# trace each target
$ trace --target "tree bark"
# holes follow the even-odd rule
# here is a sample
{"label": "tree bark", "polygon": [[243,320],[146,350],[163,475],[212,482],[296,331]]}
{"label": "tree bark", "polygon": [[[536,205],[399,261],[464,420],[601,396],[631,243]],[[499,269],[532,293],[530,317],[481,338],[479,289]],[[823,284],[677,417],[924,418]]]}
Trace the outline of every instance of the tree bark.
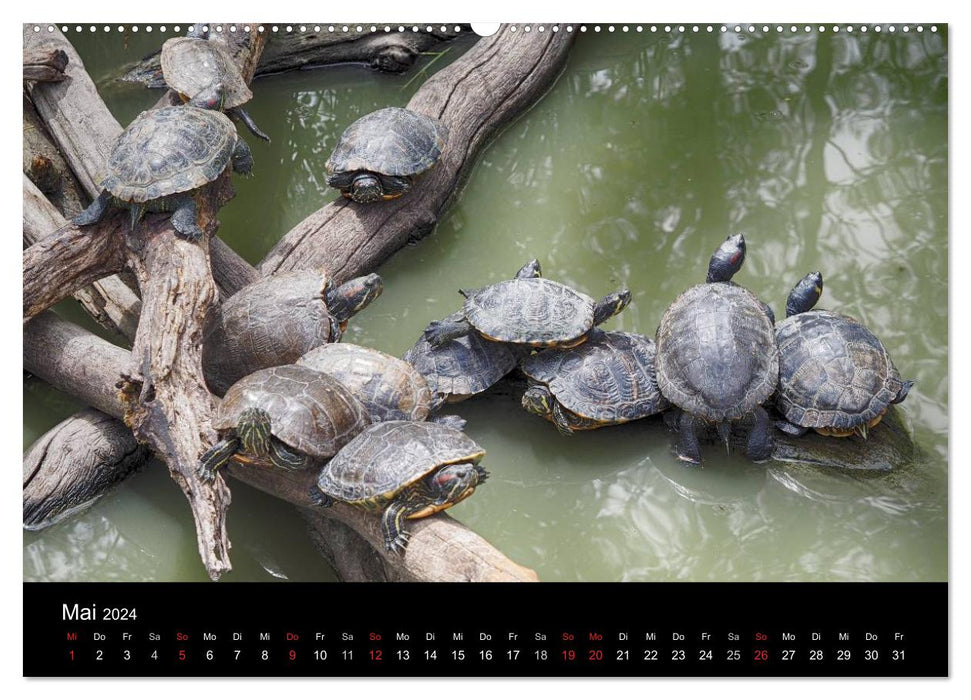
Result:
{"label": "tree bark", "polygon": [[[76,291],[74,295],[77,300],[101,326],[130,340],[134,338],[141,306],[138,296],[116,275],[110,275]],[[23,182],[23,244],[29,247],[52,233],[69,226],[64,218],[25,175]]]}
{"label": "tree bark", "polygon": [[129,429],[121,421],[89,407],[57,425],[36,441],[23,456],[23,527],[28,530],[41,530],[89,508],[111,489],[144,464],[149,458],[149,449],[137,443]]}
{"label": "tree bark", "polygon": [[[327,509],[311,508],[307,495],[314,476],[311,472],[291,473],[242,465],[231,465],[229,473],[266,492],[300,506],[309,512],[311,526],[322,518],[339,520],[368,541],[391,573],[389,579],[430,581],[449,580],[475,580],[536,581],[536,572],[514,563],[476,534],[445,514],[440,514],[412,523],[413,535],[403,556],[386,552],[381,542],[379,521],[375,516],[342,503]],[[24,327],[24,368],[58,388],[116,418],[125,417],[128,408],[127,398],[120,395],[115,386],[119,379],[133,364],[133,355],[48,312],[37,317]],[[373,571],[373,564],[364,564],[358,571]]]}
{"label": "tree bark", "polygon": [[[338,64],[364,64],[376,71],[396,73],[404,72],[412,67],[421,53],[430,51],[459,36],[471,34],[471,30],[466,26],[458,33],[451,24],[444,33],[438,25],[433,32],[426,32],[423,24],[421,32],[398,32],[395,26],[391,32],[345,32],[312,31],[271,34],[262,55],[247,79],[293,70],[314,68]],[[158,51],[141,60],[121,76],[122,81],[140,83],[150,88],[165,88]],[[227,32],[209,34],[210,40],[227,36]],[[247,23],[236,23],[237,29]]]}
{"label": "tree bark", "polygon": [[495,35],[481,40],[463,56],[428,79],[408,104],[408,109],[440,119],[449,129],[448,143],[437,166],[417,179],[411,190],[400,198],[378,204],[360,205],[342,197],[318,210],[292,229],[267,255],[260,267],[261,274],[301,268],[324,268],[339,283],[375,268],[411,240],[417,240],[431,232],[476,161],[478,154],[495,134],[537,101],[550,87],[564,67],[573,34],[512,32],[504,26]]}

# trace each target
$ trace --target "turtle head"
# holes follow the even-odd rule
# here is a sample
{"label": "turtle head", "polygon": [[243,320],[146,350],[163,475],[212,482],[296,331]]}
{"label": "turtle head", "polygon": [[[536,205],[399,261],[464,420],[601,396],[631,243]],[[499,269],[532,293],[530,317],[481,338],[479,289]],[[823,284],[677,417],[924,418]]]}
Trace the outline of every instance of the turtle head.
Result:
{"label": "turtle head", "polygon": [[251,407],[241,413],[237,422],[236,433],[242,444],[244,452],[259,457],[265,457],[270,454],[271,422],[269,414],[263,409]]}
{"label": "turtle head", "polygon": [[379,275],[373,273],[368,275],[356,278],[336,287],[329,284],[325,291],[326,302],[329,312],[340,325],[342,331],[346,329],[347,322],[354,315],[366,307],[381,295],[383,288],[383,281]]}
{"label": "turtle head", "polygon": [[746,251],[746,244],[743,234],[738,234],[729,237],[722,243],[711,257],[706,281],[710,283],[719,282],[728,282],[739,270],[744,262]]}
{"label": "turtle head", "polygon": [[823,279],[820,272],[811,272],[802,278],[795,286],[789,294],[786,305],[786,317],[806,312],[813,308],[818,301],[823,291]]}
{"label": "turtle head", "polygon": [[452,505],[466,498],[473,493],[477,485],[486,479],[487,472],[473,463],[464,462],[444,466],[428,476],[424,480],[425,488],[429,497],[433,500],[436,505]]}
{"label": "turtle head", "polygon": [[548,418],[552,415],[554,398],[547,387],[538,384],[529,387],[524,394],[522,398],[522,407],[527,411],[535,414],[541,417]]}
{"label": "turtle head", "polygon": [[630,303],[632,298],[630,290],[625,289],[608,295],[596,304],[594,311],[593,325],[597,326],[624,310]]}
{"label": "turtle head", "polygon": [[542,276],[541,265],[537,259],[533,259],[528,262],[516,273],[515,278],[520,279],[524,279],[537,278]]}
{"label": "turtle head", "polygon": [[190,99],[187,104],[194,107],[211,110],[217,110],[221,111],[223,108],[225,93],[225,87],[221,82],[216,81],[202,90]]}
{"label": "turtle head", "polygon": [[380,181],[375,175],[365,172],[358,175],[354,178],[345,194],[351,198],[354,202],[365,204],[373,202],[380,201],[384,198],[384,192]]}

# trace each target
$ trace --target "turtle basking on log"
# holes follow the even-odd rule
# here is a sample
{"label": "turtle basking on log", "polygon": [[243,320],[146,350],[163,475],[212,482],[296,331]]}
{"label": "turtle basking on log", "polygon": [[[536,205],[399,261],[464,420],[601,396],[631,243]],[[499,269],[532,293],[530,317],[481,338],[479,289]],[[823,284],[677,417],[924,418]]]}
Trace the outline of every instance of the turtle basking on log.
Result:
{"label": "turtle basking on log", "polygon": [[793,289],[787,301],[787,318],[775,326],[780,358],[780,373],[776,405],[785,418],[775,425],[786,434],[799,436],[811,429],[823,435],[844,437],[856,434],[866,439],[868,430],[880,422],[891,405],[901,403],[914,385],[914,381],[903,381],[886,348],[868,329],[851,317],[825,310],[813,310],[823,291],[822,273],[814,272],[805,276]]}
{"label": "turtle basking on log", "polygon": [[160,61],[164,82],[186,102],[207,91],[214,84],[222,84],[221,101],[208,106],[212,109],[217,109],[242,121],[253,134],[262,140],[270,141],[270,137],[257,127],[252,118],[241,106],[252,99],[253,95],[234,60],[217,44],[202,38],[179,37],[167,40],[162,47]]}
{"label": "turtle basking on log", "polygon": [[231,166],[233,171],[248,175],[252,169],[252,155],[248,146],[238,135],[230,118],[206,106],[220,101],[221,86],[217,85],[197,96],[186,105],[150,110],[141,113],[122,133],[114,143],[107,162],[107,175],[102,183],[103,191],[88,207],[72,220],[76,226],[96,224],[112,206],[129,209],[132,231],[146,212],[172,212],[171,223],[178,233],[189,240],[196,241],[204,234],[198,223],[193,192],[216,179]]}

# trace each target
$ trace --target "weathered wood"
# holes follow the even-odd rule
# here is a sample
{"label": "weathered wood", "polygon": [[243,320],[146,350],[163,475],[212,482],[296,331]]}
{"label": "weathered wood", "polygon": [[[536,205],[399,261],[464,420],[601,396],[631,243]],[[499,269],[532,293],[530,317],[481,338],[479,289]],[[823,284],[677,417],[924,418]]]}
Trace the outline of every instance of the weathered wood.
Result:
{"label": "weathered wood", "polygon": [[[70,57],[66,73],[70,79],[59,83],[40,83],[32,86],[31,97],[51,136],[87,195],[93,199],[100,193],[107,157],[122,128],[104,104],[75,49],[59,31],[35,33],[25,26],[24,36],[25,48],[61,49]],[[210,244],[214,276],[224,293],[230,294],[258,278],[252,267],[221,240],[214,239]]]}
{"label": "weathered wood", "polygon": [[[119,334],[130,340],[134,338],[141,306],[141,302],[131,288],[116,275],[110,275],[74,292],[74,296],[101,326]],[[28,247],[66,226],[67,222],[64,218],[25,175],[23,179],[23,246]]]}
{"label": "weathered wood", "polygon": [[48,47],[33,47],[24,49],[23,56],[23,82],[32,81],[53,82],[65,80],[65,69],[68,63],[68,56],[62,49]]}
{"label": "weathered wood", "polygon": [[[447,580],[484,580],[529,581],[537,580],[534,572],[511,561],[476,534],[445,514],[439,514],[410,524],[413,534],[404,556],[387,553],[382,546],[378,518],[363,511],[340,504],[329,509],[311,508],[307,494],[314,475],[308,472],[296,474],[232,464],[228,469],[231,475],[242,479],[266,492],[312,511],[311,525],[319,518],[337,518],[366,539],[393,573],[389,579],[432,581]],[[115,388],[116,380],[132,366],[131,354],[47,311],[24,326],[24,368],[60,389],[116,418],[124,417],[128,406]]]}
{"label": "weathered wood", "polygon": [[463,56],[431,77],[407,104],[410,109],[440,119],[449,129],[449,139],[440,162],[430,171],[418,178],[410,192],[392,201],[363,205],[341,198],[321,208],[293,228],[267,255],[259,267],[262,273],[313,267],[325,268],[339,283],[373,269],[409,241],[419,239],[431,232],[474,164],[479,153],[493,136],[539,99],[553,83],[564,66],[574,35],[566,33],[510,32],[505,26],[494,35],[480,40]]}
{"label": "weathered wood", "polygon": [[87,408],[66,419],[39,438],[23,456],[23,527],[28,530],[41,530],[85,510],[147,461],[150,455],[147,448],[137,443],[130,430],[120,421],[92,408]]}
{"label": "weathered wood", "polygon": [[31,180],[51,201],[62,215],[68,218],[75,216],[83,209],[86,198],[68,165],[50,138],[42,121],[28,97],[23,94],[23,171]]}
{"label": "weathered wood", "polygon": [[[472,34],[470,28],[462,24],[459,32],[454,31],[455,25],[449,25],[444,33],[438,25],[432,33],[424,30],[424,24],[421,32],[398,32],[396,26],[389,32],[380,31],[376,32],[329,32],[324,29],[320,32],[262,33],[264,37],[271,34],[257,65],[252,67],[256,77],[299,69],[317,68],[337,64],[363,64],[376,71],[395,73],[405,72],[412,67],[422,53],[442,49],[441,45],[460,36]],[[132,66],[120,77],[121,81],[140,83],[150,88],[165,88],[160,65],[160,52],[156,51]],[[209,32],[210,40],[233,35],[223,30],[223,33]],[[236,23],[238,29],[247,23]],[[254,28],[259,23],[250,23]],[[247,80],[255,75],[251,72]]]}

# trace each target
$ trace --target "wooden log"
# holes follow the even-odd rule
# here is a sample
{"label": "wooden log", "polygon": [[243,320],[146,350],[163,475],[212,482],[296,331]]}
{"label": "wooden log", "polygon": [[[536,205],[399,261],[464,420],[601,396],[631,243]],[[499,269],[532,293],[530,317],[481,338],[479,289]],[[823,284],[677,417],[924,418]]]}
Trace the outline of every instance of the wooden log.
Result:
{"label": "wooden log", "polygon": [[[443,33],[438,25],[433,32],[426,32],[422,24],[422,32],[398,32],[395,26],[391,32],[356,32],[328,32],[325,27],[320,33],[312,31],[270,34],[267,45],[258,62],[253,68],[256,77],[299,69],[307,69],[339,64],[362,64],[378,72],[401,73],[410,69],[422,53],[440,50],[443,43],[472,33],[466,24],[457,33],[451,24]],[[143,84],[150,88],[165,88],[160,63],[160,52],[156,51],[126,70],[119,80]],[[224,31],[220,33],[209,32],[210,40],[234,35]],[[247,23],[236,23],[238,29]]]}
{"label": "wooden log", "polygon": [[87,408],[66,419],[39,438],[23,456],[23,527],[28,530],[41,530],[87,509],[146,462],[151,454],[146,447],[138,444],[124,423],[92,408]]}
{"label": "wooden log", "polygon": [[23,94],[23,171],[39,189],[47,196],[62,215],[68,218],[75,216],[84,208],[85,196],[69,167],[51,140],[41,119],[28,97]]}
{"label": "wooden log", "polygon": [[68,63],[68,56],[62,49],[48,47],[30,47],[23,50],[23,81],[57,82],[65,79],[65,69]]}
{"label": "wooden log", "polygon": [[[122,128],[107,108],[74,48],[59,31],[34,33],[25,26],[24,37],[25,47],[40,49],[60,49],[70,58],[65,72],[70,79],[59,83],[39,83],[33,85],[30,95],[51,136],[82,187],[89,197],[94,198],[100,193],[107,157]],[[221,240],[215,238],[210,244],[216,282],[224,292],[230,294],[258,278],[252,267]]]}
{"label": "wooden log", "polygon": [[[134,338],[141,306],[141,302],[131,288],[116,275],[110,275],[74,292],[74,296],[102,327],[117,333],[130,340]],[[68,226],[67,222],[48,199],[39,191],[25,175],[23,179],[23,241],[25,247],[29,247],[52,233]]]}
{"label": "wooden log", "polygon": [[[514,563],[476,534],[444,513],[412,523],[413,535],[404,556],[388,553],[381,544],[378,518],[363,511],[340,504],[329,509],[310,508],[307,494],[314,475],[308,472],[294,474],[233,464],[228,469],[229,473],[267,492],[311,511],[311,524],[319,518],[337,519],[365,538],[393,573],[391,580],[482,580],[533,581],[537,578],[533,571]],[[46,311],[26,325],[24,331],[24,368],[60,389],[116,418],[126,415],[127,405],[115,387],[117,380],[132,364],[132,354]]]}
{"label": "wooden log", "polygon": [[430,171],[417,179],[411,191],[396,200],[363,206],[343,197],[323,207],[294,227],[268,254],[259,267],[262,273],[305,268],[324,268],[339,283],[375,268],[402,246],[431,232],[476,161],[477,156],[493,136],[541,97],[551,86],[563,68],[574,36],[565,32],[510,32],[505,26],[495,34],[481,40],[463,56],[431,77],[413,97],[407,108],[439,119],[449,128],[449,140],[440,162]]}

